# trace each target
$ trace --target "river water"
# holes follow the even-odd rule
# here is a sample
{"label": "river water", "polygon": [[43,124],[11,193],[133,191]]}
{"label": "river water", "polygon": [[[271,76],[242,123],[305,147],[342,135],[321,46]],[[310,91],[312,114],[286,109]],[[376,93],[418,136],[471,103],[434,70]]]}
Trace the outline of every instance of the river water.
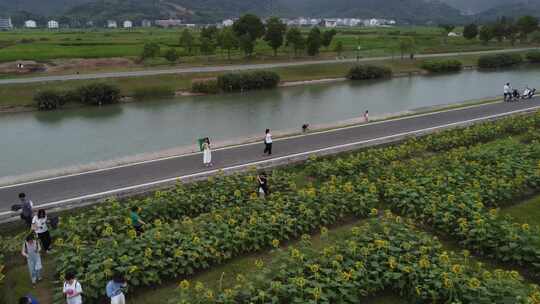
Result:
{"label": "river water", "polygon": [[363,116],[364,110],[369,110],[371,117],[437,105],[447,104],[499,95],[505,82],[510,81],[515,87],[540,86],[540,67],[491,72],[465,71],[460,73],[435,76],[418,76],[394,78],[389,80],[370,82],[343,82],[327,84],[317,84],[238,94],[176,98],[94,108],[80,108],[49,112],[32,112],[0,115],[0,137],[2,144],[0,156],[0,177],[17,175],[121,158],[131,155],[154,152],[181,146],[191,146],[200,136],[210,136],[214,142],[263,134],[265,128],[276,130],[296,129],[306,122],[313,124],[329,124]]}

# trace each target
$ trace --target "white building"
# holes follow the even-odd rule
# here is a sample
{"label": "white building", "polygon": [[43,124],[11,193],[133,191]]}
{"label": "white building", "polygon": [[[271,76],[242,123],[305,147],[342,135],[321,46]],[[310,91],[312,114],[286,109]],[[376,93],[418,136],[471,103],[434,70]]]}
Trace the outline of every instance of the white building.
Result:
{"label": "white building", "polygon": [[11,30],[13,27],[12,23],[11,18],[0,18],[0,30]]}
{"label": "white building", "polygon": [[32,20],[28,20],[24,22],[24,27],[27,28],[37,28],[37,25],[36,21]]}
{"label": "white building", "polygon": [[461,35],[459,34],[454,32],[450,32],[449,34],[448,32],[448,37],[458,37]]}
{"label": "white building", "polygon": [[144,19],[146,20],[142,20],[141,22],[141,26],[147,28],[152,26],[152,21],[148,20]]}
{"label": "white building", "polygon": [[324,27],[330,28],[334,28],[337,27],[338,21],[337,19],[324,19]]}
{"label": "white building", "polygon": [[50,29],[58,29],[59,27],[59,23],[57,21],[53,20],[49,20],[47,23],[47,28]]}
{"label": "white building", "polygon": [[234,20],[230,19],[227,19],[222,21],[222,26],[224,27],[228,27],[233,25],[234,24]]}
{"label": "white building", "polygon": [[132,21],[127,20],[123,22],[123,28],[132,28],[133,26],[133,25]]}
{"label": "white building", "polygon": [[117,28],[118,26],[116,21],[114,20],[108,20],[107,23],[107,28]]}

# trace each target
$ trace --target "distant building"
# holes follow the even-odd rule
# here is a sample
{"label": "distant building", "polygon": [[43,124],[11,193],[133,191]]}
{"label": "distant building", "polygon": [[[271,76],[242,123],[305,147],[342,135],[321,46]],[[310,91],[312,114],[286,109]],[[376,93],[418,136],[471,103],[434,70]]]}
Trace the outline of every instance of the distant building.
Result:
{"label": "distant building", "polygon": [[149,20],[145,20],[147,19],[141,21],[141,26],[147,28],[147,27],[151,27],[152,26],[152,22]]}
{"label": "distant building", "polygon": [[12,23],[11,18],[0,18],[0,30],[9,30],[13,29],[13,27]]}
{"label": "distant building", "polygon": [[222,26],[224,27],[228,27],[233,25],[234,24],[234,20],[230,19],[227,19],[222,21]]}
{"label": "distant building", "polygon": [[107,23],[107,28],[117,28],[118,26],[116,21],[114,20],[108,20]]}
{"label": "distant building", "polygon": [[166,28],[173,27],[177,27],[182,25],[182,20],[180,19],[169,19],[165,20],[155,20],[155,24],[158,26]]}
{"label": "distant building", "polygon": [[453,32],[449,32],[451,33],[448,33],[448,37],[460,37],[461,35],[457,33]]}
{"label": "distant building", "polygon": [[47,28],[50,29],[58,29],[59,27],[59,23],[57,21],[53,20],[49,20],[47,23]]}
{"label": "distant building", "polygon": [[123,22],[123,28],[131,28],[133,27],[133,23],[131,21],[127,20]]}
{"label": "distant building", "polygon": [[331,28],[335,28],[337,26],[338,22],[338,20],[334,19],[324,19],[324,24],[323,22],[324,27]]}
{"label": "distant building", "polygon": [[36,21],[32,20],[28,20],[24,22],[24,27],[27,28],[37,28],[37,25]]}

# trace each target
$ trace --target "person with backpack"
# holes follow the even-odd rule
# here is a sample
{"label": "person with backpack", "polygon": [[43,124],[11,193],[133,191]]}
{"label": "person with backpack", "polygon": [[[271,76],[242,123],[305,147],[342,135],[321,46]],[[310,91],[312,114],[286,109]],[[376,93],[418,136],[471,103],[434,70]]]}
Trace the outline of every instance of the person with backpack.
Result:
{"label": "person with backpack", "polygon": [[19,299],[18,303],[21,304],[39,304],[39,303],[35,298],[30,295],[27,295],[20,298]]}
{"label": "person with backpack", "polygon": [[67,304],[82,304],[82,295],[83,291],[80,282],[76,278],[75,273],[70,271],[66,273],[64,282],[63,287],[63,293],[66,298]]}
{"label": "person with backpack", "polygon": [[107,297],[111,300],[110,304],[125,304],[125,296],[123,292],[123,287],[124,289],[127,285],[127,284],[125,280],[121,274],[117,273],[113,275],[113,279],[108,282],[106,286],[106,291]]}
{"label": "person with backpack", "polygon": [[18,197],[19,197],[21,204],[21,209],[22,211],[20,216],[25,222],[28,228],[30,228],[32,224],[33,214],[33,202],[29,199],[27,198],[25,193],[19,193]]}
{"label": "person with backpack", "polygon": [[44,209],[40,209],[37,214],[33,217],[32,224],[32,228],[37,235],[45,252],[48,253],[50,249],[51,237],[48,229],[46,212]]}
{"label": "person with backpack", "polygon": [[29,271],[32,283],[34,287],[38,281],[41,281],[41,273],[42,265],[40,253],[41,247],[38,241],[35,240],[34,232],[27,236],[22,248],[21,254],[26,258]]}

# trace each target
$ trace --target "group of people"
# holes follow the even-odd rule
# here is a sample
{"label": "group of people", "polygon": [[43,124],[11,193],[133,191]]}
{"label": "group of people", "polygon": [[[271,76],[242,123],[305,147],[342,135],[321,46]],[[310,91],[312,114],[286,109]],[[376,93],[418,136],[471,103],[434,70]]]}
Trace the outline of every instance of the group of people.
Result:
{"label": "group of people", "polygon": [[528,99],[532,98],[535,94],[536,93],[536,89],[526,86],[522,93],[521,93],[516,89],[512,88],[511,84],[510,83],[506,83],[503,87],[504,100],[505,102],[516,101],[520,99]]}
{"label": "group of people", "polygon": [[[21,210],[21,218],[30,232],[26,237],[22,246],[21,254],[26,260],[33,288],[42,278],[42,272],[43,266],[41,256],[41,252],[50,253],[52,249],[51,246],[52,241],[49,230],[49,224],[54,227],[57,224],[54,219],[48,219],[45,209],[39,209],[34,215],[34,204],[24,193],[20,193],[19,196],[20,203],[18,205]],[[81,283],[77,280],[74,272],[66,272],[65,279],[62,290],[67,304],[82,304],[82,294],[83,292]],[[127,285],[121,274],[115,274],[105,287],[107,296],[111,300],[111,304],[125,304],[125,298],[123,290]],[[138,216],[136,208],[131,213],[132,223],[136,231],[140,234],[144,223]],[[19,298],[19,304],[39,304],[36,298],[31,295],[27,295]]]}
{"label": "group of people", "polygon": [[[203,153],[203,164],[205,167],[209,167],[213,166],[212,159],[212,151],[211,147],[210,140],[207,136],[206,138],[204,138],[201,145],[201,149]],[[263,154],[266,155],[270,156],[272,153],[272,142],[273,144],[272,135],[269,128],[265,130],[264,144],[265,146]],[[308,125],[307,124],[302,127],[307,130]]]}

